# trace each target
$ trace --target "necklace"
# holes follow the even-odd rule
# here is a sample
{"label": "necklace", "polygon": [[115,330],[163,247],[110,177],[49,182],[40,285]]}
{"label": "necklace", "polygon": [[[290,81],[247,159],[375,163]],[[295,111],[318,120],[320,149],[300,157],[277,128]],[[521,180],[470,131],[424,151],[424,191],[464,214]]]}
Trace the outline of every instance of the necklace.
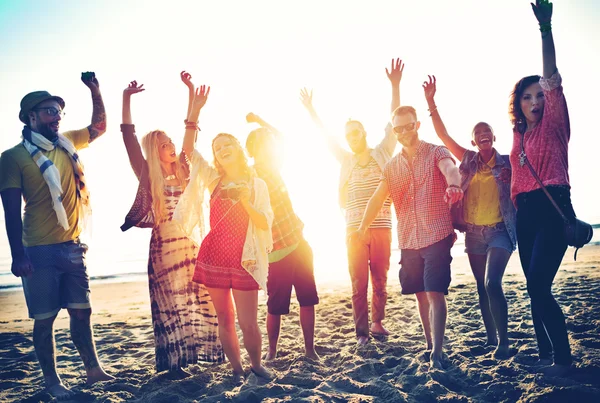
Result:
{"label": "necklace", "polygon": [[176,178],[175,174],[171,174],[163,177],[167,181],[176,179]]}

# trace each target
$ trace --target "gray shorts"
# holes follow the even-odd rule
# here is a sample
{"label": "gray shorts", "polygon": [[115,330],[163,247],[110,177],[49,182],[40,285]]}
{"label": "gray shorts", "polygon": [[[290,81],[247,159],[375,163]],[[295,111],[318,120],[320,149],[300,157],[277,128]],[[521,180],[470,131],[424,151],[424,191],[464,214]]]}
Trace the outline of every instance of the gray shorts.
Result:
{"label": "gray shorts", "polygon": [[451,270],[450,265],[452,260],[451,249],[455,240],[455,234],[453,233],[445,238],[425,248],[413,250],[409,249],[401,249],[401,256],[399,276],[402,294],[413,294],[421,292],[438,292],[447,294],[451,279]]}
{"label": "gray shorts", "polygon": [[39,319],[45,319],[55,316],[61,308],[84,309],[91,308],[90,298],[89,278],[86,267],[85,256],[88,246],[75,240],[64,243],[26,247],[25,252],[30,260],[34,271],[29,277],[22,277],[23,288],[30,318]]}
{"label": "gray shorts", "polygon": [[500,248],[505,249],[512,253],[515,249],[512,244],[511,240],[504,223],[499,223],[493,226],[480,226],[469,224],[467,224],[467,229],[465,233],[465,254],[486,255],[490,248]]}

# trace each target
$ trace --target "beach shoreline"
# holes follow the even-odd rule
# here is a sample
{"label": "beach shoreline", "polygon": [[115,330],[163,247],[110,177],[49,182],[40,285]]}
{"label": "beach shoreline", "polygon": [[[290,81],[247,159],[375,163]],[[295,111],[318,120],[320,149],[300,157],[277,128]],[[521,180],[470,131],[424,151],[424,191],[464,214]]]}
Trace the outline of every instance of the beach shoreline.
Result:
{"label": "beach shoreline", "polygon": [[[516,253],[512,256],[504,278],[504,287],[509,306],[509,334],[515,354],[507,360],[497,361],[492,358],[493,347],[484,346],[485,333],[479,312],[476,289],[465,255],[453,260],[453,279],[448,298],[448,318],[445,345],[446,371],[431,370],[423,350],[424,344],[413,296],[401,296],[397,278],[398,268],[393,259],[388,280],[388,302],[384,324],[394,334],[386,339],[373,339],[364,347],[356,347],[352,318],[351,291],[348,278],[336,283],[319,284],[321,301],[316,310],[316,348],[321,357],[320,363],[304,358],[296,301],[292,302],[291,313],[283,319],[279,357],[268,365],[278,374],[275,380],[265,383],[250,375],[242,387],[231,385],[229,364],[214,365],[200,364],[189,367],[193,377],[176,382],[154,372],[154,351],[147,282],[143,280],[122,283],[92,282],[93,321],[98,353],[106,371],[116,376],[117,380],[85,387],[83,366],[70,339],[68,314],[62,310],[56,322],[58,369],[64,381],[77,392],[76,401],[99,402],[137,401],[141,402],[294,401],[326,402],[415,401],[496,402],[599,401],[600,394],[600,246],[587,246],[578,252],[578,262],[573,262],[573,249],[567,251],[553,289],[565,313],[576,367],[566,378],[551,378],[535,373],[536,346],[525,283]],[[41,390],[42,380],[31,342],[32,320],[28,319],[22,289],[0,292],[0,401],[51,401],[51,396]],[[266,342],[264,296],[258,310],[265,352]]]}

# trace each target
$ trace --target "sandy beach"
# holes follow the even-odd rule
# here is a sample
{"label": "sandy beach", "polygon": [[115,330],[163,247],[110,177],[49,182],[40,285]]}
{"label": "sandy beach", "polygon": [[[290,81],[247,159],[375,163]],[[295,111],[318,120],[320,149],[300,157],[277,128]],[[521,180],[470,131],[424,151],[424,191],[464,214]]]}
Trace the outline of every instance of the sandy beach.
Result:
{"label": "sandy beach", "polygon": [[[118,379],[89,387],[84,384],[84,369],[68,332],[68,315],[63,310],[56,321],[56,334],[59,372],[64,382],[76,391],[75,402],[219,402],[223,401],[244,402],[434,402],[600,402],[600,246],[585,246],[574,263],[572,248],[567,253],[554,285],[555,294],[565,312],[575,363],[572,373],[563,378],[551,378],[535,372],[536,346],[525,283],[516,252],[512,257],[504,279],[504,287],[509,306],[509,329],[514,355],[502,362],[492,358],[493,348],[484,346],[485,334],[478,307],[476,287],[465,256],[454,259],[453,279],[448,299],[448,321],[444,348],[447,355],[445,370],[430,369],[424,351],[424,341],[413,297],[400,295],[396,264],[390,268],[386,325],[394,334],[386,339],[373,339],[365,346],[357,347],[353,329],[350,287],[347,280],[341,285],[328,284],[320,286],[321,303],[317,306],[316,343],[321,362],[304,359],[297,304],[293,302],[291,314],[283,319],[279,356],[268,365],[278,374],[274,381],[264,382],[250,374],[242,386],[232,385],[230,365],[195,365],[188,369],[194,376],[183,380],[170,380],[154,371],[154,351],[147,284],[142,282],[92,284],[93,318],[98,354],[105,368]],[[31,336],[32,320],[28,319],[22,290],[0,292],[0,402],[52,402],[52,397],[43,390],[42,376],[33,350]],[[263,302],[259,309],[259,320],[263,327],[263,351],[266,344],[264,324],[266,308]]]}

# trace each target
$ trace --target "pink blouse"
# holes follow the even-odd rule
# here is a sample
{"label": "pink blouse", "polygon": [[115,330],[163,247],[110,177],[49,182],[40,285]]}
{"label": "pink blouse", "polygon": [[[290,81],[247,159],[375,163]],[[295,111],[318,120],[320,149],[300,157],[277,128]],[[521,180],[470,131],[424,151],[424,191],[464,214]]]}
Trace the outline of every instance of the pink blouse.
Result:
{"label": "pink blouse", "polygon": [[[569,185],[568,164],[568,144],[570,137],[570,126],[567,106],[563,91],[561,75],[557,71],[548,79],[541,78],[540,82],[545,98],[543,115],[536,127],[524,134],[524,147],[527,158],[545,186],[552,185]],[[521,134],[515,129],[513,135],[513,145],[510,155],[510,160],[512,168],[511,197],[514,203],[518,194],[535,190],[541,188],[526,165],[521,166],[519,156],[521,152]]]}

